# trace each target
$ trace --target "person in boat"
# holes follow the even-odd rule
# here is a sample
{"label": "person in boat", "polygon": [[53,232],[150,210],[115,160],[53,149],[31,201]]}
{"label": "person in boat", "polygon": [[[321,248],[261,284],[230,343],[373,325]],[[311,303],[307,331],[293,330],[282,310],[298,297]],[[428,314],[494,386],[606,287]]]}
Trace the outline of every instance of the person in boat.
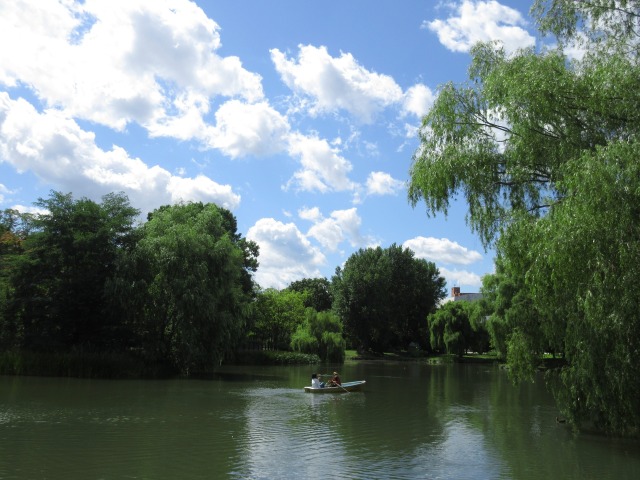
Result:
{"label": "person in boat", "polygon": [[340,386],[342,385],[341,380],[337,372],[334,371],[331,379],[328,383],[327,385],[330,386]]}
{"label": "person in boat", "polygon": [[311,387],[314,388],[324,388],[325,384],[324,382],[320,382],[320,380],[318,374],[314,373],[312,373],[311,378]]}

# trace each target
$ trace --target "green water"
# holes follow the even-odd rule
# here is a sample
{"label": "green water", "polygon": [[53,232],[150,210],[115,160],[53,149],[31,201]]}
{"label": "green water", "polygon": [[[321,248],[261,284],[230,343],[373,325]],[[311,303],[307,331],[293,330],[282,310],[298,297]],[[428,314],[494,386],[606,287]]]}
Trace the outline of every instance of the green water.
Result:
{"label": "green water", "polygon": [[502,370],[492,366],[466,365],[431,366],[412,364],[382,364],[371,362],[339,367],[344,381],[366,379],[366,391],[327,396],[304,393],[302,387],[310,382],[310,367],[226,367],[212,380],[117,381],[24,377],[0,377],[0,479],[174,479],[209,478],[288,479],[341,478],[356,479],[616,479],[637,478],[640,471],[640,443],[587,435],[574,436],[564,425],[557,424],[554,403],[542,383],[513,387]]}

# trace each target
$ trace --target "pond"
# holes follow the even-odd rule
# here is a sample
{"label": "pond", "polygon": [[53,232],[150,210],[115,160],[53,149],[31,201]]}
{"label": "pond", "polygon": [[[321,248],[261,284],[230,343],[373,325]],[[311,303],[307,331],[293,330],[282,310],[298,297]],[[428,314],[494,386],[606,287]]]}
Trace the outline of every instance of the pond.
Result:
{"label": "pond", "polygon": [[[244,479],[313,479],[317,478],[380,479],[614,479],[635,478],[640,470],[640,442],[592,435],[573,435],[566,425],[556,423],[557,410],[541,379],[532,385],[512,386],[503,370],[493,365],[431,365],[403,362],[394,363],[364,362],[335,367],[223,367],[213,379],[123,381],[28,377],[0,377],[0,479],[121,479],[233,478]],[[325,374],[338,367],[343,381],[366,379],[366,391],[323,395],[303,393],[314,368]]]}

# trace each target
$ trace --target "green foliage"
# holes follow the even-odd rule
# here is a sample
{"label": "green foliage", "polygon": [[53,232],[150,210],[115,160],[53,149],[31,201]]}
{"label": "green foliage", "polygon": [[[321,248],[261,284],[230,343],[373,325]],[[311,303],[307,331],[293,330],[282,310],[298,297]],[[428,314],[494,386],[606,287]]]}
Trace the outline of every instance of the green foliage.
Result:
{"label": "green foliage", "polygon": [[313,336],[310,330],[301,324],[291,337],[291,348],[293,351],[307,353],[317,352],[319,349],[319,343],[317,338]]}
{"label": "green foliage", "polygon": [[319,312],[330,310],[332,307],[333,298],[330,290],[331,284],[326,278],[306,278],[301,280],[295,281],[289,285],[288,289],[294,291],[307,294],[305,301],[305,307],[310,307]]}
{"label": "green foliage", "polygon": [[324,332],[321,339],[320,345],[320,349],[323,354],[323,361],[334,363],[343,363],[345,359],[345,355],[346,343],[341,333],[337,332]]}
{"label": "green foliage", "polygon": [[473,302],[467,302],[466,308],[468,313],[471,329],[471,337],[467,349],[480,355],[484,354],[490,350],[490,336],[487,327],[487,316],[483,307],[479,301],[475,301]]}
{"label": "green foliage", "polygon": [[462,357],[467,351],[472,350],[482,354],[488,350],[488,334],[485,327],[483,318],[479,318],[478,307],[475,302],[460,301],[456,302],[451,301],[444,304],[438,310],[427,317],[427,322],[429,329],[431,346],[434,351],[445,352]]}
{"label": "green foliage", "polygon": [[114,273],[115,263],[133,237],[133,222],[138,212],[130,206],[126,197],[120,193],[104,196],[101,205],[85,198],[74,200],[71,195],[52,192],[49,199],[41,199],[35,204],[49,213],[34,216],[30,222],[32,230],[22,241],[23,252],[13,258],[11,277],[12,290],[6,313],[16,327],[13,345],[23,349],[42,350],[60,350],[75,346],[89,346],[93,349],[115,349],[120,347],[126,337],[118,327],[117,320],[109,316],[109,310],[105,295],[106,284]]}
{"label": "green foliage", "polygon": [[318,312],[311,308],[307,308],[305,314],[305,319],[303,324],[299,325],[291,340],[291,348],[295,351],[307,353],[316,353],[324,362],[344,363],[346,343],[342,335],[342,325],[339,318],[334,314],[328,311]]}
{"label": "green foliage", "polygon": [[[133,223],[138,214],[123,194],[107,194],[100,205],[85,198],[74,200],[71,194],[52,192],[50,198],[40,200],[35,204],[47,212],[34,217],[7,210],[0,217],[0,346],[32,359],[50,355],[55,359],[52,369],[68,363],[63,353],[78,352],[71,363],[80,364],[85,355],[89,365],[103,364],[94,358],[128,357],[133,351],[138,362],[156,369],[184,373],[210,371],[243,340],[249,326],[255,291],[251,275],[257,267],[258,246],[238,234],[235,217],[228,211],[211,204],[193,203],[162,207],[150,214],[148,223],[137,229]],[[83,375],[75,366],[67,371]],[[43,368],[40,373],[46,374],[51,369]]]}
{"label": "green foliage", "polygon": [[516,384],[521,381],[533,381],[536,368],[536,364],[538,357],[529,343],[530,337],[522,333],[522,331],[516,328],[509,336],[507,343],[507,359],[509,367],[509,374]]}
{"label": "green foliage", "polygon": [[577,44],[586,50],[588,56],[592,51],[597,55],[606,55],[614,51],[624,52],[628,56],[638,57],[640,49],[637,39],[640,4],[637,0],[594,0],[579,2],[572,0],[536,0],[531,10],[532,14],[538,19],[538,24],[542,32],[555,34],[562,44],[570,46]]}
{"label": "green foliage", "polygon": [[[474,49],[468,85],[445,85],[422,125],[420,147],[414,155],[408,199],[414,204],[424,199],[428,214],[446,213],[451,200],[461,194],[469,205],[468,221],[485,245],[494,245],[497,251],[496,272],[483,285],[489,317],[488,327],[494,349],[507,360],[513,379],[530,379],[536,360],[545,352],[564,354],[567,366],[549,377],[552,389],[562,411],[577,424],[593,424],[607,432],[632,435],[640,432],[640,377],[637,362],[639,290],[637,268],[640,260],[639,221],[640,92],[637,86],[640,71],[638,33],[639,2],[599,0],[584,3],[567,0],[537,0],[533,10],[543,31],[560,34],[561,47],[581,42],[587,53],[582,60],[569,62],[560,48],[537,54],[529,49],[509,55],[493,44],[478,44]],[[578,27],[586,29],[584,38],[577,35]]]}
{"label": "green foliage", "polygon": [[234,359],[234,363],[240,365],[285,365],[308,364],[317,364],[322,362],[316,354],[311,354],[295,352],[279,351],[258,350],[256,351],[245,351],[238,354]]}
{"label": "green foliage", "polygon": [[263,348],[271,350],[286,350],[290,347],[292,336],[298,327],[303,323],[305,316],[305,305],[306,293],[301,293],[287,289],[279,291],[275,289],[267,289],[258,294],[255,305],[252,331],[252,336]]}
{"label": "green foliage", "polygon": [[13,299],[14,291],[11,277],[15,274],[16,264],[24,253],[24,242],[33,226],[33,216],[29,214],[22,214],[16,210],[6,209],[0,213],[0,348],[8,349],[19,347],[20,341],[19,334],[20,326],[13,315],[8,311],[9,303]]}
{"label": "green foliage", "polygon": [[338,268],[332,280],[332,289],[334,293],[334,309],[343,321],[348,342],[361,352],[372,351],[378,353],[395,349],[405,349],[413,342],[417,342],[425,349],[428,332],[425,317],[434,310],[438,301],[446,295],[444,287],[445,283],[434,263],[419,259],[415,259],[412,251],[393,244],[387,250],[380,247],[361,249],[350,256],[343,268]]}
{"label": "green foliage", "polygon": [[119,279],[113,286],[115,292],[122,290],[122,312],[136,331],[145,352],[154,361],[167,363],[183,374],[211,371],[241,341],[246,331],[253,298],[253,290],[246,280],[248,274],[247,266],[254,263],[253,252],[235,231],[235,222],[227,211],[212,204],[190,203],[161,208],[153,212],[142,229],[141,236],[128,262],[122,265]]}
{"label": "green foliage", "polygon": [[109,378],[113,379],[134,378],[152,378],[163,377],[171,373],[163,370],[160,365],[143,363],[139,357],[125,352],[95,352],[76,350],[56,352],[39,352],[8,350],[0,353],[0,375],[30,375],[87,378]]}
{"label": "green foliage", "polygon": [[[531,291],[541,310],[560,327],[557,331],[548,329],[547,335],[562,335],[568,365],[561,374],[561,388],[571,391],[570,414],[576,421],[594,423],[604,430],[629,433],[640,427],[640,367],[635,360],[640,339],[640,321],[637,313],[640,306],[640,283],[636,269],[640,262],[640,144],[636,142],[612,142],[606,147],[601,147],[568,164],[565,182],[567,197],[549,216],[535,224],[538,241],[532,245],[531,255],[537,258],[528,275]],[[555,388],[556,394],[564,398]]]}

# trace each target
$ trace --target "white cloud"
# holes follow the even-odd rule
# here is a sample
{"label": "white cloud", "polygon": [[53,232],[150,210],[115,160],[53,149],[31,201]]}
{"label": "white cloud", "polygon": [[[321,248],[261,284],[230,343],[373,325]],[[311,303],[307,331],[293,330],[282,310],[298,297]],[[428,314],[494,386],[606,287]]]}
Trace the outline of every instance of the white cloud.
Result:
{"label": "white cloud", "polygon": [[318,207],[314,207],[310,208],[303,208],[298,211],[298,216],[304,220],[308,220],[315,223],[322,220],[322,215]]}
{"label": "white cloud", "polygon": [[376,114],[386,107],[402,100],[402,90],[391,77],[366,70],[348,53],[343,53],[337,58],[331,57],[324,46],[299,45],[298,59],[289,60],[279,49],[271,49],[271,58],[284,83],[296,93],[310,99],[312,104],[309,110],[312,115],[335,112],[344,109],[362,122],[367,123],[372,122]]}
{"label": "white cloud", "polygon": [[[352,247],[363,245],[364,241],[360,233],[361,219],[355,207],[350,209],[333,211],[329,218],[324,218],[317,209],[301,211],[301,218],[312,220],[314,224],[307,233],[307,236],[314,238],[325,248],[332,252],[337,251],[339,246],[343,241],[348,240]],[[309,216],[309,212],[314,213]]]}
{"label": "white cloud", "polygon": [[167,190],[171,197],[171,203],[178,203],[184,201],[202,201],[203,203],[212,202],[230,210],[234,210],[240,204],[240,196],[234,193],[231,186],[219,184],[204,175],[198,175],[194,178],[184,178],[176,176],[171,176],[167,185]]}
{"label": "white cloud", "polygon": [[347,235],[350,245],[354,247],[362,246],[366,243],[372,243],[371,239],[363,237],[360,232],[360,229],[362,222],[361,218],[358,214],[356,208],[351,208],[349,209],[333,211],[330,216],[339,225]]}
{"label": "white cloud", "polygon": [[412,114],[419,118],[423,117],[429,110],[433,104],[435,99],[434,93],[426,86],[422,84],[416,84],[408,89],[404,94],[403,103],[403,115]]}
{"label": "white cloud", "polygon": [[396,195],[404,186],[404,182],[394,179],[390,174],[383,172],[371,172],[368,177],[366,182],[367,192],[368,195]]}
{"label": "white cloud", "polygon": [[465,248],[457,243],[444,238],[439,239],[432,237],[424,237],[420,236],[404,242],[403,247],[411,249],[415,254],[417,258],[423,258],[439,264],[441,263],[467,265],[482,260],[482,256],[479,252]]}
{"label": "white cloud", "polygon": [[455,285],[459,286],[463,285],[471,287],[476,287],[478,288],[482,286],[482,279],[480,275],[464,270],[451,270],[444,267],[438,267],[441,276],[444,277],[449,285]]}
{"label": "white cloud", "polygon": [[6,187],[6,186],[1,183],[0,184],[0,204],[4,202],[5,200],[5,195],[13,193],[13,192]]}
{"label": "white cloud", "polygon": [[16,204],[10,208],[24,214],[25,213],[41,215],[47,214],[50,212],[46,209],[40,208],[41,207],[31,206],[25,206],[20,204]]}
{"label": "white cloud", "polygon": [[307,233],[308,236],[314,238],[326,249],[331,252],[337,252],[339,245],[345,240],[345,232],[339,222],[332,218],[328,218],[320,221],[311,227]]}
{"label": "white cloud", "polygon": [[227,155],[233,158],[242,157],[248,155],[262,156],[277,153],[284,150],[287,144],[286,140],[289,133],[289,125],[287,119],[264,102],[248,104],[235,100],[230,100],[221,106],[216,113],[216,126],[209,129],[207,134],[209,145],[219,149]]}
{"label": "white cloud", "polygon": [[39,114],[31,104],[22,99],[12,100],[7,93],[0,92],[0,159],[9,163],[19,172],[30,171],[42,180],[64,191],[72,191],[74,195],[95,198],[112,191],[124,191],[129,197],[133,205],[145,212],[167,203],[173,203],[180,199],[215,203],[230,209],[236,208],[240,201],[240,196],[234,193],[229,185],[221,185],[201,175],[193,179],[179,177],[158,166],[150,167],[138,158],[131,158],[123,148],[114,145],[108,152],[96,146],[94,134],[81,129],[75,121],[66,117],[62,111],[50,109]]}
{"label": "white cloud", "polygon": [[496,1],[463,0],[462,2],[451,4],[456,14],[445,20],[439,19],[423,23],[424,27],[436,33],[441,43],[450,50],[460,52],[468,52],[475,43],[482,41],[501,40],[507,52],[512,52],[518,49],[533,46],[536,39],[523,28],[528,23],[519,11],[503,5]]}
{"label": "white cloud", "polygon": [[326,140],[313,136],[306,136],[299,133],[292,133],[289,137],[289,144],[288,151],[291,156],[299,157],[302,168],[295,173],[293,178],[289,181],[286,187],[293,185],[304,191],[318,191],[322,193],[330,191],[342,191],[355,189],[355,185],[349,180],[348,175],[352,168],[351,163],[339,154],[339,150],[331,146]]}
{"label": "white cloud", "polygon": [[168,125],[180,125],[174,132],[178,139],[201,130],[202,116],[208,112],[208,98],[216,96],[241,97],[251,102],[260,100],[263,96],[260,76],[244,69],[238,57],[221,57],[214,52],[220,47],[219,28],[195,3],[185,0],[160,0],[152,2],[139,0],[32,2],[25,0],[14,0],[3,4],[0,20],[0,44],[13,47],[0,49],[0,82],[12,86],[19,82],[31,88],[46,105],[63,108],[68,116],[85,119],[117,129],[122,129],[130,122],[137,122],[156,134],[174,135]]}
{"label": "white cloud", "polygon": [[292,281],[307,278],[322,277],[319,268],[327,262],[323,253],[311,244],[293,223],[283,223],[271,218],[264,218],[259,220],[248,230],[246,238],[255,241],[260,246],[259,261],[259,266],[254,278],[261,287],[282,289],[289,285]]}

